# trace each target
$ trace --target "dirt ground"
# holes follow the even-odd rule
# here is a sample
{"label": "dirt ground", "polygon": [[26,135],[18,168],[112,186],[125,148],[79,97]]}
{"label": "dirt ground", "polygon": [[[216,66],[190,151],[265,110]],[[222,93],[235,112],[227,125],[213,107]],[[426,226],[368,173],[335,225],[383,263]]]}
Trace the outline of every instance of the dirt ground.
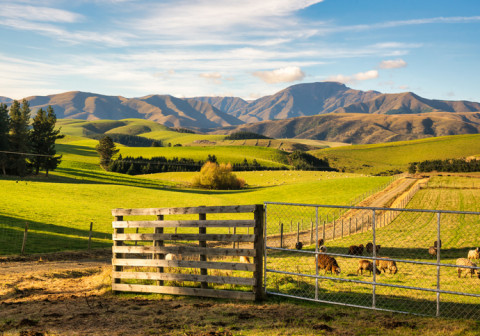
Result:
{"label": "dirt ground", "polygon": [[[89,255],[84,253],[73,253],[16,258],[0,258],[0,335],[40,336],[45,335],[193,335],[213,336],[228,335],[434,335],[480,335],[480,323],[475,321],[444,320],[378,312],[298,301],[287,301],[273,297],[261,303],[172,296],[124,294],[115,296],[111,291],[111,268],[108,250]],[[72,260],[61,260],[67,257]]]}

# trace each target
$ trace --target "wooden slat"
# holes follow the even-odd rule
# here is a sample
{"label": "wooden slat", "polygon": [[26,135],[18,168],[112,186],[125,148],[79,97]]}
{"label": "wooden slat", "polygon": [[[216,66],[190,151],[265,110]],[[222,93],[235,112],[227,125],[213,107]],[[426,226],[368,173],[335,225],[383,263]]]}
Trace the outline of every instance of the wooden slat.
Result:
{"label": "wooden slat", "polygon": [[238,205],[234,206],[215,206],[193,207],[165,208],[150,208],[128,209],[112,209],[112,216],[122,216],[145,215],[177,215],[181,214],[220,213],[244,213],[253,212],[255,209],[255,205]]}
{"label": "wooden slat", "polygon": [[133,253],[137,254],[146,253],[162,253],[166,254],[168,253],[175,254],[190,255],[203,254],[213,256],[245,256],[252,257],[256,255],[256,249],[234,248],[236,249],[228,248],[208,248],[185,246],[170,246],[164,247],[142,246],[127,246],[113,246],[113,253]]}
{"label": "wooden slat", "polygon": [[167,273],[147,272],[112,272],[112,278],[127,279],[150,280],[184,281],[199,282],[204,281],[209,283],[228,284],[239,285],[252,286],[256,283],[254,278],[235,277],[227,276],[216,276],[192,274]]}
{"label": "wooden slat", "polygon": [[155,221],[151,221],[116,221],[112,222],[113,228],[143,228],[166,227],[255,227],[255,220],[206,220],[202,221],[194,220],[175,220]]}
{"label": "wooden slat", "polygon": [[155,267],[177,267],[196,268],[219,269],[228,270],[251,271],[255,271],[255,265],[253,264],[240,263],[222,262],[196,261],[172,260],[163,260],[141,259],[112,259],[112,266],[132,266]]}
{"label": "wooden slat", "polygon": [[140,241],[147,240],[145,241],[160,240],[173,240],[202,241],[209,241],[238,242],[254,242],[256,236],[252,234],[237,234],[233,235],[225,234],[135,234],[131,234],[113,234],[111,238],[115,241],[123,241],[127,240],[134,241]]}
{"label": "wooden slat", "polygon": [[254,293],[250,292],[231,291],[223,290],[205,289],[197,288],[181,287],[159,286],[140,285],[128,284],[113,284],[111,288],[115,291],[144,292],[149,293],[169,294],[182,295],[188,295],[208,297],[231,299],[250,300],[256,299]]}

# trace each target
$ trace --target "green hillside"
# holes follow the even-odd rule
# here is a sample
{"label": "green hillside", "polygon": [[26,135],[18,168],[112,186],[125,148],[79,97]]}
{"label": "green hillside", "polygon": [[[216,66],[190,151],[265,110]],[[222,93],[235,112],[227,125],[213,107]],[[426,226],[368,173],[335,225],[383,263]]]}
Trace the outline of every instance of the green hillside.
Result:
{"label": "green hillside", "polygon": [[376,174],[390,170],[397,170],[406,171],[410,162],[438,159],[443,159],[465,157],[478,155],[480,151],[480,134],[474,134],[470,135],[461,135],[438,137],[417,140],[367,145],[356,145],[318,150],[309,152],[320,158],[328,158],[331,166],[341,170],[343,169],[348,172],[358,172],[372,174]]}

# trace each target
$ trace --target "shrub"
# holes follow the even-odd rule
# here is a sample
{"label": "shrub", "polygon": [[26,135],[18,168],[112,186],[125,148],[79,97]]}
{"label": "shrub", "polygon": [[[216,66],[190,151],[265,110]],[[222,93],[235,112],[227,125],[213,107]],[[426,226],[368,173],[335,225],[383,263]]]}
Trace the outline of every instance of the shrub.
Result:
{"label": "shrub", "polygon": [[245,181],[239,178],[232,172],[232,168],[231,164],[217,164],[217,163],[208,161],[202,167],[199,175],[195,177],[192,183],[193,186],[203,188],[220,190],[229,189],[242,189],[245,185]]}

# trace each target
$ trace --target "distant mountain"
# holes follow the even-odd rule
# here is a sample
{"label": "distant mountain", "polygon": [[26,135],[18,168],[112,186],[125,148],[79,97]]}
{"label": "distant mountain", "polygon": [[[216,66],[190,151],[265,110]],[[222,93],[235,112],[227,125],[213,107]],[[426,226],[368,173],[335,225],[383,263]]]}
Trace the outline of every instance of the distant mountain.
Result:
{"label": "distant mountain", "polygon": [[282,119],[304,116],[309,116],[331,112],[338,108],[354,103],[368,101],[382,94],[380,92],[372,91],[361,91],[352,89],[347,87],[343,84],[335,82],[318,82],[314,83],[299,84],[291,86],[273,95],[260,98],[252,102],[244,107],[233,112],[234,116],[248,123],[251,123],[265,120]]}
{"label": "distant mountain", "polygon": [[7,97],[0,96],[0,103],[3,103],[8,104],[12,102],[13,100]]}
{"label": "distant mountain", "polygon": [[249,103],[241,98],[235,97],[194,97],[193,99],[208,103],[213,106],[222,111],[233,115],[236,110],[243,108]]}
{"label": "distant mountain", "polygon": [[334,113],[307,117],[301,117],[283,120],[265,121],[253,124],[247,124],[228,129],[229,133],[244,131],[253,132],[276,138],[288,138],[311,139],[362,144],[409,140],[438,136],[461,134],[475,134],[480,132],[480,113],[476,112],[465,113],[431,112],[433,113],[388,115],[384,114]]}
{"label": "distant mountain", "polygon": [[364,113],[387,114],[409,114],[435,112],[475,112],[480,111],[480,103],[465,101],[454,101],[432,100],[421,97],[411,92],[395,94],[381,94],[369,101],[355,103],[338,108],[333,112],[342,113]]}
{"label": "distant mountain", "polygon": [[49,104],[53,107],[58,118],[65,118],[91,120],[105,119],[116,120],[131,118],[137,118],[155,121],[169,127],[206,128],[215,128],[225,126],[239,125],[243,122],[234,117],[219,110],[207,103],[198,101],[181,99],[166,95],[151,95],[139,98],[126,98],[119,96],[108,96],[84,92],[74,91],[48,96],[38,96],[28,97],[31,109],[35,112],[40,108],[46,108]]}

